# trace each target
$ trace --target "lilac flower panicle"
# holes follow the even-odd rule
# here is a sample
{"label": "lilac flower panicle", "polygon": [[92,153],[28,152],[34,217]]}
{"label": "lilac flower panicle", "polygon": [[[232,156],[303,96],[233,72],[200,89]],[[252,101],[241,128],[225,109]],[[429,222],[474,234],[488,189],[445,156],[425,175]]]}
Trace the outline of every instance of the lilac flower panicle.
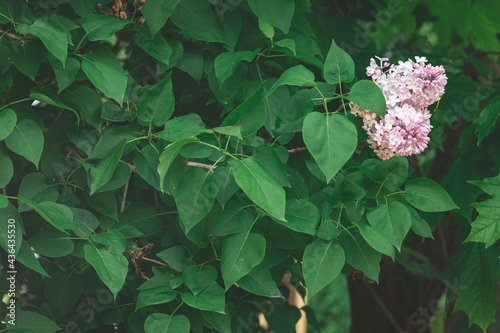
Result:
{"label": "lilac flower panicle", "polygon": [[380,159],[385,160],[395,156],[406,156],[420,153],[425,150],[430,139],[428,136],[432,127],[429,120],[431,115],[427,107],[439,100],[444,93],[447,78],[443,66],[426,65],[427,59],[423,57],[415,57],[416,62],[409,60],[405,62],[399,61],[398,65],[392,65],[386,62],[390,59],[375,57],[380,61],[380,65],[372,58],[367,69],[367,75],[379,86],[386,100],[387,110],[384,118],[368,110],[363,109],[356,105],[351,103],[351,113],[363,118],[364,128],[367,132],[369,137],[368,142]]}

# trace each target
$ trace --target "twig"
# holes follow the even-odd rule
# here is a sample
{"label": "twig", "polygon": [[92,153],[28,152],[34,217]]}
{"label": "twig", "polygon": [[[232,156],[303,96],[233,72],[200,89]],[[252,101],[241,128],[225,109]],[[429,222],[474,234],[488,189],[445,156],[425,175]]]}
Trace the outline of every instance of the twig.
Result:
{"label": "twig", "polygon": [[22,39],[18,36],[14,34],[0,30],[0,35],[3,35],[10,39],[16,40],[20,40]]}
{"label": "twig", "polygon": [[366,281],[363,281],[363,283],[380,307],[393,327],[396,331],[401,332],[402,330],[398,323],[392,314],[386,306],[385,304],[376,292],[370,287]]}
{"label": "twig", "polygon": [[6,187],[3,187],[2,190],[3,195],[6,196],[7,196],[7,194]]}
{"label": "twig", "polygon": [[185,159],[185,163],[184,163],[186,167],[198,167],[205,170],[209,170],[212,174],[214,169],[217,167],[209,164],[205,164],[196,162],[191,162],[186,160],[188,159]]}
{"label": "twig", "polygon": [[125,185],[122,199],[121,204],[120,212],[123,212],[125,208],[126,199],[129,185],[129,181],[127,181]]}
{"label": "twig", "polygon": [[339,112],[344,108],[344,104],[340,105],[339,108],[334,112],[337,113],[335,112]]}
{"label": "twig", "polygon": [[153,259],[147,258],[148,257],[143,257],[140,259],[152,262],[162,266],[167,267],[171,269],[172,269],[172,267],[168,265]]}
{"label": "twig", "polygon": [[306,151],[309,149],[306,147],[296,147],[298,148],[290,149],[289,148],[288,153],[291,154],[297,153],[299,152]]}
{"label": "twig", "polygon": [[55,122],[59,121],[63,114],[64,110],[64,108],[61,108],[57,116],[56,117],[55,121],[57,121]]}
{"label": "twig", "polygon": [[119,161],[126,164],[130,167],[131,172],[136,173],[137,173],[137,171],[136,167],[132,164],[129,163],[122,160]]}

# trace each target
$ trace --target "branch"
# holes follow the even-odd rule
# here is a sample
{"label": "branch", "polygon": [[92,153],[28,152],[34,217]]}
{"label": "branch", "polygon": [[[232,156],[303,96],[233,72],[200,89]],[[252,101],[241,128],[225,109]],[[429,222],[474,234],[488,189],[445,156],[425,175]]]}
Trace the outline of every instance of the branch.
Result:
{"label": "branch", "polygon": [[186,158],[184,163],[186,167],[198,167],[202,169],[210,171],[212,174],[213,172],[213,171],[216,167],[216,166],[208,164],[206,164],[195,162],[190,162]]}
{"label": "branch", "polygon": [[152,262],[162,266],[167,267],[171,269],[173,269],[172,267],[168,265],[163,263],[156,260],[145,257],[143,257],[140,259]]}
{"label": "branch", "polygon": [[122,199],[121,204],[120,213],[124,211],[125,207],[126,199],[129,185],[130,179],[125,185]]}
{"label": "branch", "polygon": [[298,148],[290,149],[288,151],[289,154],[293,154],[304,151],[306,151],[309,149],[306,147],[296,147]]}
{"label": "branch", "polygon": [[14,34],[0,30],[0,34],[4,35],[5,36],[10,39],[15,40],[20,40],[22,39],[18,36]]}

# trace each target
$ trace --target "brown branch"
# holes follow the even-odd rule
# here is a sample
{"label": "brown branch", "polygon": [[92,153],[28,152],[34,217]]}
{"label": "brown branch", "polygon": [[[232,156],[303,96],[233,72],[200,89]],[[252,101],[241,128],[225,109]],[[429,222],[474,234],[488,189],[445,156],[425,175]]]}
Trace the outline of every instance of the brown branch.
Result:
{"label": "brown branch", "polygon": [[6,187],[3,187],[2,190],[3,195],[6,196],[7,196],[7,194]]}
{"label": "brown branch", "polygon": [[216,166],[208,164],[206,164],[195,162],[191,162],[186,159],[185,158],[185,163],[184,163],[186,167],[198,167],[202,169],[210,171],[212,174],[213,172],[213,171],[216,167]]}
{"label": "brown branch", "polygon": [[300,152],[306,151],[309,149],[306,147],[296,147],[298,148],[290,149],[288,151],[289,154],[294,154]]}
{"label": "brown branch", "polygon": [[121,204],[120,212],[123,212],[125,208],[126,199],[129,185],[130,180],[128,181],[127,181],[125,185],[122,199]]}
{"label": "brown branch", "polygon": [[14,40],[20,40],[22,39],[18,36],[14,34],[0,30],[0,34],[2,34],[8,38]]}
{"label": "brown branch", "polygon": [[167,267],[171,269],[173,269],[172,267],[168,265],[163,263],[156,260],[145,257],[143,257],[140,259],[152,262],[162,266]]}

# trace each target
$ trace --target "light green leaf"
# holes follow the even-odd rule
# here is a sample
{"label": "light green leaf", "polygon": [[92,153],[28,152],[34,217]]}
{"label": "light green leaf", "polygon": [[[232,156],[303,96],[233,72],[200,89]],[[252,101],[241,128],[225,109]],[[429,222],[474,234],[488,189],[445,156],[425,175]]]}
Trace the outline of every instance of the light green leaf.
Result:
{"label": "light green leaf", "polygon": [[73,214],[70,208],[64,205],[48,201],[37,203],[30,199],[18,195],[18,199],[32,208],[44,219],[56,228],[67,234],[69,233],[65,229],[73,229],[77,227],[73,222]]}
{"label": "light green leaf", "polygon": [[106,95],[115,100],[121,105],[122,104],[127,85],[127,76],[107,64],[97,61],[91,61],[85,58],[80,65],[83,71],[94,85]]}
{"label": "light green leaf", "polygon": [[68,106],[62,101],[58,95],[50,91],[44,91],[40,89],[30,89],[30,94],[28,98],[30,99],[37,100],[46,104],[69,110],[73,112],[77,118],[78,122],[80,121],[80,117],[77,111],[72,108],[73,107]]}
{"label": "light green leaf", "polygon": [[345,83],[350,82],[354,79],[355,71],[354,62],[350,56],[335,43],[335,40],[332,39],[332,43],[326,59],[324,65],[323,75],[327,83],[334,85],[343,82]]}
{"label": "light green leaf", "polygon": [[117,258],[121,257],[126,250],[127,245],[126,244],[126,240],[123,234],[119,231],[115,229],[111,229],[104,234],[93,234],[90,239],[96,243],[101,244],[105,246],[109,252],[113,253]]}
{"label": "light green leaf", "polygon": [[12,132],[5,140],[7,147],[15,153],[24,157],[35,165],[38,170],[38,167],[44,144],[44,136],[39,126],[31,119],[24,119],[15,126]]}
{"label": "light green leaf", "polygon": [[194,113],[189,114],[184,116],[178,117],[168,120],[165,124],[164,130],[158,134],[159,137],[167,141],[174,142],[189,136],[193,136],[199,131],[205,128],[205,126],[201,118],[198,114]]}
{"label": "light green leaf", "polygon": [[154,126],[163,126],[171,116],[174,110],[175,100],[172,90],[171,71],[165,78],[149,90],[141,97],[137,106],[137,115],[140,120],[150,123]]}
{"label": "light green leaf", "polygon": [[327,242],[317,239],[306,247],[304,252],[302,269],[305,282],[308,289],[308,297],[310,298],[316,294],[335,279],[341,271],[345,262],[345,255],[342,247],[332,242]]}
{"label": "light green leaf", "polygon": [[236,282],[241,278],[249,273],[252,269],[254,267],[261,263],[264,257],[266,246],[266,240],[262,235],[254,233],[244,232],[224,238],[221,255],[221,267],[222,275],[225,285],[225,289],[227,290]]}
{"label": "light green leaf", "polygon": [[220,181],[218,175],[205,171],[200,168],[193,167],[188,169],[180,178],[174,196],[176,206],[185,229],[186,234],[202,220],[208,213],[214,204],[219,187]]}
{"label": "light green leaf", "polygon": [[154,36],[160,31],[167,21],[170,16],[173,12],[180,0],[149,0],[142,6],[141,11],[145,19],[145,22],[151,32],[151,35]]}
{"label": "light green leaf", "polygon": [[217,214],[215,218],[213,228],[210,236],[219,236],[217,237],[225,236],[246,231],[251,226],[253,221],[253,217],[251,213],[244,209],[235,197],[227,202],[227,204],[224,209],[220,209]]}
{"label": "light green leaf", "polygon": [[90,41],[96,41],[106,39],[114,35],[118,31],[128,24],[132,22],[128,20],[122,20],[119,18],[113,16],[96,14],[89,14],[84,17],[82,24],[83,29],[87,32],[87,36]]}
{"label": "light green leaf", "polygon": [[281,185],[270,175],[265,170],[260,164],[251,158],[247,158],[243,160],[232,160],[230,163],[234,176],[236,182],[253,202],[261,207],[269,214],[273,217],[279,220],[285,220],[285,192]]}
{"label": "light green leaf", "polygon": [[237,281],[237,285],[247,291],[253,294],[262,296],[266,297],[279,298],[283,298],[283,297],[276,283],[273,279],[271,274],[268,268],[261,264],[252,269],[249,274],[243,277]]}
{"label": "light green leaf", "polygon": [[402,156],[396,156],[386,160],[378,162],[371,173],[370,178],[376,182],[381,184],[391,191],[396,191],[403,184],[406,179],[408,175],[408,168],[409,164],[407,158]]}
{"label": "light green leaf", "polygon": [[235,52],[228,52],[222,53],[217,56],[214,61],[215,74],[219,82],[219,87],[222,87],[222,84],[233,74],[236,69],[237,65],[242,61],[252,62],[258,51],[237,51]]}
{"label": "light green leaf", "polygon": [[405,197],[409,204],[422,211],[427,212],[437,212],[453,210],[458,208],[448,194],[439,184],[432,180],[427,178],[416,178],[406,183],[405,190]]}
{"label": "light green leaf", "polygon": [[82,237],[89,237],[99,225],[99,221],[95,215],[91,212],[89,210],[71,207],[73,214],[73,220],[74,224],[78,226],[77,229],[72,230],[77,236]]}
{"label": "light green leaf", "polygon": [[278,0],[268,1],[252,0],[248,0],[248,4],[257,17],[261,20],[266,21],[283,31],[285,34],[288,33],[292,20],[294,14],[295,6],[295,2],[292,0]]}
{"label": "light green leaf", "polygon": [[252,158],[261,164],[264,168],[281,186],[285,186],[289,187],[290,185],[285,167],[274,148],[270,145],[261,145],[256,147],[252,154]]}
{"label": "light green leaf", "polygon": [[378,86],[373,81],[369,80],[360,80],[354,84],[349,93],[347,97],[348,100],[356,104],[360,107],[375,113],[383,117],[385,116],[386,110],[386,103],[385,98],[382,92]]}
{"label": "light green leaf", "polygon": [[309,151],[329,182],[349,159],[357,148],[357,132],[355,126],[345,117],[337,114],[329,116],[316,112],[312,112],[305,118],[303,126],[303,139]]}
{"label": "light green leaf", "polygon": [[112,177],[116,169],[123,154],[124,149],[127,142],[125,138],[113,149],[111,153],[95,166],[91,168],[90,172],[91,178],[90,191],[90,195],[94,194],[97,190],[108,182]]}
{"label": "light green leaf", "polygon": [[15,127],[17,122],[17,116],[15,112],[11,109],[7,108],[0,111],[0,141],[3,140],[11,134]]}
{"label": "light green leaf", "polygon": [[182,315],[172,316],[166,314],[160,313],[151,313],[146,320],[144,325],[144,329],[145,333],[190,333],[190,323],[187,317]]}
{"label": "light green leaf", "polygon": [[27,241],[23,241],[19,250],[19,251],[16,256],[16,260],[25,266],[43,275],[48,276],[49,276],[40,264],[38,260],[35,256],[33,252],[30,248],[30,246]]}
{"label": "light green leaf", "polygon": [[200,141],[195,137],[191,136],[182,139],[171,144],[167,146],[161,154],[159,158],[158,172],[160,176],[160,188],[163,193],[163,185],[166,174],[172,163],[177,156],[184,145],[195,142]]}
{"label": "light green leaf", "polygon": [[183,293],[180,298],[189,306],[204,311],[210,311],[220,313],[224,313],[225,305],[225,297],[223,288],[216,284],[212,284],[212,285],[197,295],[193,295],[192,293]]}
{"label": "light green leaf", "polygon": [[157,256],[174,269],[180,272],[182,272],[187,268],[191,266],[190,258],[189,258],[188,254],[182,245],[178,245],[169,248],[156,254]]}
{"label": "light green leaf", "polygon": [[382,235],[393,245],[399,250],[401,250],[401,245],[403,240],[411,227],[412,222],[410,213],[404,204],[400,202],[391,202],[387,204],[381,204],[367,212],[367,217],[369,222],[372,226],[375,229]]}
{"label": "light green leaf", "polygon": [[8,206],[9,202],[9,200],[5,195],[1,194],[0,195],[0,209],[6,208]]}
{"label": "light green leaf", "polygon": [[288,38],[286,38],[276,42],[275,44],[281,47],[289,49],[294,55],[295,57],[296,53],[296,45],[295,40]]}
{"label": "light green leaf", "polygon": [[51,53],[65,65],[67,56],[67,50],[69,41],[67,36],[67,30],[55,20],[46,16],[43,16],[39,18],[30,26],[23,24],[17,26],[18,31],[23,34],[31,34],[39,38],[48,50]]}
{"label": "light green leaf", "polygon": [[269,97],[279,86],[286,85],[298,86],[307,87],[313,87],[316,85],[314,73],[313,73],[302,65],[298,65],[291,68],[287,69],[273,85],[266,94],[266,97]]}
{"label": "light green leaf", "polygon": [[128,260],[123,255],[117,258],[114,254],[107,250],[103,249],[98,249],[90,245],[85,245],[84,248],[85,256],[85,260],[94,267],[100,279],[106,284],[113,294],[115,299],[116,299],[118,293],[124,284],[128,269]]}
{"label": "light green leaf", "polygon": [[80,61],[74,58],[67,58],[64,66],[59,60],[52,56],[48,56],[49,63],[53,69],[55,74],[58,87],[58,93],[59,93],[72,84],[75,80],[76,76],[80,69]]}
{"label": "light green leaf", "polygon": [[221,125],[222,127],[227,126],[241,126],[241,133],[244,138],[256,132],[265,124],[266,118],[266,108],[264,100],[264,84],[261,84],[259,88],[248,98],[231,112],[224,120]]}
{"label": "light green leaf", "polygon": [[270,39],[272,40],[274,36],[275,33],[273,25],[272,25],[266,21],[259,18],[259,28],[262,32],[265,37]]}
{"label": "light green leaf", "polygon": [[425,238],[427,237],[433,239],[434,239],[431,228],[430,227],[428,223],[423,219],[422,219],[414,208],[408,205],[406,205],[406,206],[409,211],[411,216],[412,222],[411,228],[414,233]]}

